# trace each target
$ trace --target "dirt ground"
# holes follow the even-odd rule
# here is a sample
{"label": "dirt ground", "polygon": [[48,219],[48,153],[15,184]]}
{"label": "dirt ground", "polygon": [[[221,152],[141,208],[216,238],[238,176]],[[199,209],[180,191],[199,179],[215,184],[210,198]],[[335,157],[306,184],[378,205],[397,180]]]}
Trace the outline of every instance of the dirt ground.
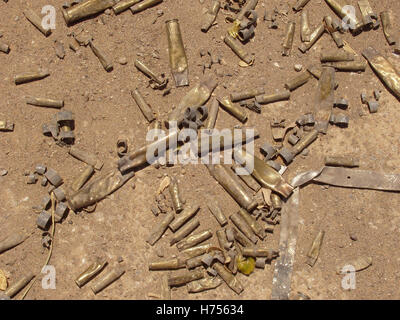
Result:
{"label": "dirt ground", "polygon": [[[296,75],[294,64],[306,66],[319,60],[320,50],[337,48],[330,36],[326,33],[308,53],[302,54],[297,48],[301,42],[299,36],[300,14],[289,10],[288,17],[278,18],[278,29],[268,29],[268,23],[259,19],[254,38],[244,47],[255,54],[255,65],[244,69],[238,65],[239,60],[222,40],[227,28],[222,10],[218,15],[217,24],[206,33],[200,31],[202,14],[212,1],[166,0],[157,6],[135,15],[128,11],[117,16],[103,14],[70,27],[66,26],[60,10],[64,0],[39,0],[27,3],[21,0],[0,1],[0,41],[11,45],[10,54],[0,53],[0,118],[15,122],[15,131],[7,133],[0,132],[0,168],[8,169],[8,174],[0,177],[0,239],[21,228],[32,233],[29,239],[19,246],[0,255],[0,268],[8,274],[10,284],[23,276],[29,270],[38,274],[47,256],[47,251],[41,245],[41,231],[36,226],[37,215],[31,207],[39,204],[47,189],[37,185],[27,185],[24,173],[41,163],[57,170],[68,185],[86,165],[68,155],[68,148],[58,146],[52,139],[42,135],[41,125],[51,119],[56,110],[25,105],[24,95],[65,99],[65,109],[73,111],[76,121],[76,145],[96,153],[105,163],[103,171],[116,165],[116,138],[123,136],[129,138],[130,150],[142,146],[149,126],[130,95],[130,91],[138,86],[161,120],[165,119],[172,106],[176,106],[185,94],[206,75],[212,75],[218,82],[215,96],[255,86],[264,86],[267,92],[282,88],[286,80]],[[94,213],[70,213],[64,222],[56,226],[54,249],[50,264],[56,267],[56,290],[43,290],[40,284],[43,274],[27,295],[27,299],[151,299],[151,294],[160,294],[160,272],[148,271],[149,262],[159,259],[155,251],[162,247],[165,258],[178,254],[177,248],[169,246],[170,229],[153,248],[144,241],[159,221],[150,211],[154,195],[163,174],[177,176],[185,203],[200,204],[200,231],[211,227],[214,232],[220,227],[206,208],[207,201],[217,200],[227,216],[238,210],[238,205],[209,174],[204,165],[177,166],[157,169],[151,166],[137,172],[135,177],[118,191],[99,203]],[[311,184],[301,190],[300,221],[292,284],[292,292],[302,291],[313,299],[399,299],[400,257],[398,250],[400,227],[400,197],[395,193],[338,188]],[[365,73],[336,72],[339,87],[335,96],[349,99],[350,126],[345,129],[333,126],[310,147],[309,156],[298,156],[283,176],[289,181],[300,172],[320,168],[326,154],[352,153],[361,159],[361,168],[388,173],[400,173],[400,127],[396,124],[400,117],[399,102],[385,88],[368,66]],[[190,87],[172,88],[171,94],[165,96],[149,87],[147,78],[134,67],[134,60],[139,57],[154,67],[157,73],[164,72],[173,84],[169,66],[165,20],[179,18],[189,64]],[[265,105],[260,115],[248,110],[249,119],[246,125],[256,127],[261,134],[255,145],[258,151],[263,142],[273,142],[269,121],[275,118],[285,118],[289,123],[313,108],[317,93],[317,80],[313,79],[293,92],[289,101]],[[172,299],[270,299],[274,261],[263,270],[258,269],[248,277],[238,274],[245,289],[239,297],[224,284],[215,290],[189,296],[184,287],[172,291]],[[73,281],[96,256],[105,256],[111,264],[122,256],[126,271],[122,278],[96,296],[88,285],[79,290]],[[89,48],[82,47],[75,53],[68,48],[68,33],[82,28],[92,34],[97,44],[114,62],[114,70],[107,74]],[[359,55],[367,46],[371,46],[400,63],[400,58],[392,54],[381,28],[353,37],[350,33],[342,36]],[[374,259],[372,266],[356,275],[356,289],[348,291],[341,288],[342,277],[335,273],[338,264],[366,254]],[[47,39],[27,21],[22,12],[28,6],[38,13],[48,3],[57,9],[56,28]],[[15,74],[39,67],[49,68],[51,75],[43,80],[17,86],[12,82]],[[297,20],[296,33],[291,57],[281,57],[281,43],[288,18]],[[321,228],[326,233],[320,256],[313,269],[306,264],[306,254],[315,235]],[[323,0],[311,0],[307,7],[313,29],[326,14],[334,15]],[[400,3],[395,0],[369,0],[375,12],[391,9],[395,16],[394,22],[396,33],[400,25]],[[370,114],[366,106],[361,104],[360,94],[364,89],[370,96],[375,88],[382,91],[379,113]],[[227,64],[214,66],[203,75],[201,48],[222,56]],[[260,0],[256,10],[261,18],[264,6],[269,10],[287,3],[292,6],[296,1]],[[237,120],[221,109],[216,128],[230,128],[238,124]],[[264,242],[264,246],[278,249],[279,231],[279,226]],[[66,48],[66,57],[62,60],[55,55],[54,40],[62,42]],[[124,56],[129,63],[122,65],[116,61]],[[164,14],[153,23],[160,9]],[[215,234],[211,243],[218,245]]]}

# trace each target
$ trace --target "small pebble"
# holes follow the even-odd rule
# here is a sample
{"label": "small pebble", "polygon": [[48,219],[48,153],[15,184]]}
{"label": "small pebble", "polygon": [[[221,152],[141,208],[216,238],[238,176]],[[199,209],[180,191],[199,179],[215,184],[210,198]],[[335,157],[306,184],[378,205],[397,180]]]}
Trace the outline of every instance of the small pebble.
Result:
{"label": "small pebble", "polygon": [[8,171],[5,169],[0,169],[0,176],[4,176],[8,174]]}
{"label": "small pebble", "polygon": [[298,72],[300,72],[302,70],[303,66],[301,64],[298,64],[294,65],[294,70]]}
{"label": "small pebble", "polygon": [[136,188],[136,184],[134,182],[131,184],[131,188],[134,190]]}
{"label": "small pebble", "polygon": [[358,239],[356,235],[352,234],[350,234],[350,239],[354,241],[357,241]]}
{"label": "small pebble", "polygon": [[126,65],[128,62],[126,57],[122,57],[118,59],[118,63],[122,65]]}
{"label": "small pebble", "polygon": [[117,259],[118,263],[122,263],[124,261],[123,258],[124,257],[119,256]]}
{"label": "small pebble", "polygon": [[104,13],[107,15],[111,15],[112,12],[111,9],[106,9]]}

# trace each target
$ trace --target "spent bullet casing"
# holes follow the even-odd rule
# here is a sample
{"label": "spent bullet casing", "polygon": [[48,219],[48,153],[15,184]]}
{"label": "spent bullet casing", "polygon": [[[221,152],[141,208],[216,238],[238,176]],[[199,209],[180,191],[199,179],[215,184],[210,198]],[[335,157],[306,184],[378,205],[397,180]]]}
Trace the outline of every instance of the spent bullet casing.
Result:
{"label": "spent bullet casing", "polygon": [[350,29],[353,33],[358,33],[362,27],[362,23],[359,22],[355,14],[353,15],[349,15],[342,4],[341,4],[336,0],[324,0],[340,18],[345,19],[347,19],[344,21],[348,21],[348,25]]}
{"label": "spent bullet casing", "polygon": [[386,39],[389,45],[393,45],[396,44],[396,40],[393,35],[394,33],[392,21],[392,13],[388,11],[382,11],[380,15],[382,24],[382,28]]}
{"label": "spent bullet casing", "polygon": [[188,207],[183,210],[180,214],[180,215],[175,218],[170,224],[169,226],[172,231],[174,232],[178,230],[181,227],[189,220],[196,215],[198,211],[200,208],[199,206],[195,206],[192,208],[193,207]]}
{"label": "spent bullet casing", "polygon": [[177,214],[181,213],[183,210],[183,203],[180,196],[179,186],[177,181],[176,178],[172,177],[171,177],[170,181],[169,190],[174,209]]}
{"label": "spent bullet casing", "polygon": [[222,284],[222,280],[220,278],[216,277],[212,277],[210,278],[206,278],[191,282],[186,285],[188,294],[189,293],[197,293],[202,292],[208,290],[214,289],[221,285]]}
{"label": "spent bullet casing", "polygon": [[238,101],[250,99],[260,95],[264,94],[265,92],[264,88],[254,88],[250,89],[239,92],[232,93],[230,96],[230,100],[233,102],[238,102]]}
{"label": "spent bullet casing", "polygon": [[247,53],[237,40],[235,40],[232,36],[228,35],[224,37],[224,41],[227,46],[228,45],[235,54],[248,65],[252,65],[254,61],[254,56],[251,55]]}
{"label": "spent bullet casing", "polygon": [[291,79],[285,83],[285,88],[291,91],[292,91],[298,88],[308,82],[312,76],[311,75],[308,71],[303,71],[295,77]]}
{"label": "spent bullet casing", "polygon": [[218,262],[213,265],[213,267],[217,272],[218,274],[226,283],[235,293],[240,294],[244,289],[243,287],[237,278],[222,264]]}
{"label": "spent bullet casing", "polygon": [[162,2],[164,0],[145,0],[129,8],[132,13],[133,14],[137,13],[149,8],[158,4]]}
{"label": "spent bullet casing", "polygon": [[279,252],[271,249],[262,248],[244,247],[242,252],[243,256],[254,257],[254,258],[261,257],[267,258],[269,260],[274,258],[278,256],[279,254]]}
{"label": "spent bullet casing", "polygon": [[29,72],[16,75],[14,79],[16,85],[25,83],[38,80],[45,78],[51,74],[46,70],[40,70],[42,71],[33,72]]}
{"label": "spent bullet casing", "polygon": [[176,19],[166,21],[166,26],[168,41],[169,55],[169,59],[172,72],[175,82],[177,87],[189,85],[188,74],[188,64],[186,55],[183,43],[182,36],[178,20]]}
{"label": "spent bullet casing", "polygon": [[216,219],[220,225],[221,226],[223,226],[227,224],[228,223],[227,219],[221,209],[218,205],[214,203],[211,203],[207,205],[209,210]]}
{"label": "spent bullet casing", "polygon": [[64,19],[67,25],[70,25],[78,21],[89,17],[103,12],[107,9],[111,8],[115,4],[115,0],[88,0],[66,9],[63,8],[62,11]]}
{"label": "spent bullet casing", "polygon": [[319,231],[319,232],[315,238],[307,254],[308,259],[307,264],[308,264],[312,267],[314,266],[318,258],[322,244],[325,233],[324,231]]}
{"label": "spent bullet casing", "polygon": [[324,65],[330,66],[334,68],[338,71],[363,72],[366,70],[367,63],[364,61],[339,61],[337,62],[333,62],[327,63]]}
{"label": "spent bullet casing", "polygon": [[114,282],[118,279],[125,273],[124,269],[120,267],[117,267],[112,270],[111,270],[102,277],[97,283],[92,286],[92,291],[96,294],[98,293]]}
{"label": "spent bullet casing", "polygon": [[154,72],[140,60],[136,59],[134,63],[136,68],[138,69],[155,82],[159,85],[161,85],[165,84],[165,81],[160,80]]}
{"label": "spent bullet casing", "polygon": [[283,42],[283,48],[282,55],[287,56],[289,56],[292,48],[295,30],[296,23],[292,21],[290,22],[288,22],[287,27],[286,33]]}
{"label": "spent bullet casing", "polygon": [[294,6],[293,5],[293,10],[298,11],[302,10],[304,7],[310,0],[298,0]]}
{"label": "spent bullet casing", "polygon": [[341,51],[329,52],[324,52],[326,51],[321,52],[320,59],[321,63],[332,62],[352,61],[354,61],[355,56],[352,54],[348,52],[340,50]]}
{"label": "spent bullet casing", "polygon": [[192,271],[188,271],[183,274],[174,276],[170,276],[168,279],[168,286],[173,287],[185,285],[190,282],[204,278],[204,274],[203,270],[196,270]]}
{"label": "spent bullet casing", "polygon": [[239,214],[237,213],[230,215],[230,218],[235,225],[248,239],[254,243],[257,243],[258,240],[252,229],[245,219]]}
{"label": "spent bullet casing", "polygon": [[256,208],[257,204],[252,195],[244,188],[240,179],[231,169],[219,164],[220,165],[207,165],[210,173],[227,192],[245,209],[250,212]]}
{"label": "spent bullet casing", "polygon": [[195,234],[177,243],[177,247],[179,251],[191,248],[212,237],[212,233],[211,230],[205,230],[205,231]]}
{"label": "spent bullet casing", "polygon": [[143,0],[124,0],[116,3],[112,8],[115,14],[118,14],[126,10],[132,6],[138,3]]}
{"label": "spent bullet casing", "polygon": [[300,139],[299,143],[292,148],[292,151],[294,155],[296,155],[300,153],[318,138],[318,131],[316,130],[312,130]]}
{"label": "spent bullet casing", "polygon": [[79,160],[93,167],[97,170],[99,170],[103,167],[103,162],[94,154],[78,148],[77,146],[72,146],[69,151],[69,154]]}
{"label": "spent bullet casing", "polygon": [[309,24],[309,19],[308,10],[302,10],[301,17],[301,23],[300,30],[301,38],[302,42],[309,42],[310,40],[311,34],[311,30]]}
{"label": "spent bullet casing", "polygon": [[153,112],[151,108],[146,102],[143,97],[138,90],[139,89],[134,89],[136,90],[131,91],[131,94],[134,99],[136,103],[147,120],[150,123],[156,119]]}
{"label": "spent bullet casing", "polygon": [[13,297],[19,292],[34,278],[34,274],[30,272],[25,276],[21,278],[15,283],[10,286],[4,293],[5,295],[11,298]]}
{"label": "spent bullet casing", "polygon": [[165,232],[167,229],[169,225],[173,220],[175,216],[173,212],[171,212],[165,216],[163,220],[155,231],[150,235],[146,241],[147,242],[151,245],[153,246],[161,237]]}
{"label": "spent bullet casing", "polygon": [[170,242],[170,244],[171,246],[176,243],[183,239],[187,236],[199,226],[200,224],[199,220],[197,219],[198,218],[194,219],[189,222],[178,231],[176,232]]}
{"label": "spent bullet casing", "polygon": [[269,94],[261,95],[256,97],[256,101],[261,104],[265,104],[272,103],[280,101],[282,101],[290,99],[290,91],[286,90],[284,91],[273,94]]}
{"label": "spent bullet casing", "polygon": [[325,159],[325,165],[330,166],[334,166],[353,167],[359,167],[359,159],[353,157],[347,156],[326,156]]}
{"label": "spent bullet casing", "polygon": [[72,190],[77,191],[81,189],[84,184],[88,181],[93,174],[94,173],[94,169],[93,166],[89,165],[87,165],[85,169],[82,173],[82,174],[77,177],[73,182],[71,186]]}
{"label": "spent bullet casing", "polygon": [[186,263],[185,259],[179,258],[174,258],[174,259],[159,261],[150,263],[149,266],[149,270],[153,271],[160,270],[175,270],[179,269],[184,268],[186,267]]}
{"label": "spent bullet casing", "polygon": [[234,105],[228,96],[218,99],[219,102],[223,109],[230,113],[232,115],[236,118],[243,123],[247,121],[248,117],[246,113],[243,110],[243,109],[236,105]]}
{"label": "spent bullet casing", "polygon": [[235,228],[232,228],[233,232],[234,238],[238,243],[244,247],[249,247],[253,245],[253,243],[249,240],[248,239],[242,232]]}
{"label": "spent bullet casing", "polygon": [[95,46],[92,41],[89,41],[89,44],[91,49],[94,54],[99,60],[103,67],[107,72],[109,72],[113,70],[113,66],[112,61],[107,58],[104,53]]}
{"label": "spent bullet casing", "polygon": [[299,50],[303,53],[307,52],[318,40],[323,34],[325,31],[325,27],[324,23],[320,23],[316,29],[314,30],[310,36],[310,41],[306,43],[304,42],[299,46]]}
{"label": "spent bullet casing", "polygon": [[26,99],[26,103],[30,105],[45,107],[55,108],[59,109],[63,107],[64,105],[64,101],[62,100],[57,100],[45,98],[40,98],[27,96]]}
{"label": "spent bullet casing", "polygon": [[209,9],[205,15],[204,16],[201,28],[201,31],[206,32],[207,32],[214,22],[215,21],[219,11],[220,7],[220,1],[218,0],[214,0],[211,5]]}
{"label": "spent bullet casing", "polygon": [[219,103],[217,99],[216,98],[212,98],[210,107],[208,117],[205,128],[209,130],[214,129],[218,114],[219,108]]}
{"label": "spent bullet casing", "polygon": [[279,211],[282,207],[282,202],[281,198],[278,194],[274,193],[271,193],[270,200],[271,200],[271,204],[273,209],[278,209]]}
{"label": "spent bullet casing", "polygon": [[246,211],[242,208],[240,208],[238,212],[239,214],[243,219],[249,225],[251,229],[259,238],[263,240],[264,239],[266,235],[264,231],[264,227],[253,217]]}
{"label": "spent bullet casing", "polygon": [[373,27],[374,23],[373,18],[377,21],[377,17],[373,12],[368,0],[361,0],[357,2],[362,16],[362,20],[364,27],[365,28],[369,28]]}
{"label": "spent bullet casing", "polygon": [[51,30],[50,28],[48,29],[44,28],[42,24],[42,18],[37,15],[36,14],[36,13],[29,9],[27,11],[26,9],[23,13],[27,20],[31,22],[35,27],[47,37],[48,36],[51,34]]}
{"label": "spent bullet casing", "polygon": [[227,250],[231,249],[232,243],[228,242],[225,232],[225,230],[221,229],[216,231],[216,234],[220,248]]}
{"label": "spent bullet casing", "polygon": [[80,286],[80,288],[90,281],[100,273],[104,268],[107,264],[107,261],[102,261],[98,260],[91,265],[83,272],[79,275],[75,281],[75,282],[79,288]]}

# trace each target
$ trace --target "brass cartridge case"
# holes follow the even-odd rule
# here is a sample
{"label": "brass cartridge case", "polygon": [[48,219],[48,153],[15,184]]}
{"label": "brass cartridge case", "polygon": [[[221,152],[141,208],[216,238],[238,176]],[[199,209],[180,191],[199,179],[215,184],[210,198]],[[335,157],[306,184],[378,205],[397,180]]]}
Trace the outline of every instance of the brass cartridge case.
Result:
{"label": "brass cartridge case", "polygon": [[279,252],[271,249],[262,248],[244,247],[242,252],[243,256],[254,257],[254,258],[259,257],[264,257],[268,259],[266,260],[270,260],[277,257],[279,254]]}
{"label": "brass cartridge case", "polygon": [[143,114],[149,123],[150,123],[156,119],[154,115],[154,113],[150,106],[147,104],[143,97],[138,90],[139,89],[134,89],[136,90],[131,91],[131,94],[136,103]]}
{"label": "brass cartridge case", "polygon": [[355,56],[352,54],[343,50],[339,50],[341,51],[336,51],[332,52],[328,51],[321,52],[320,59],[321,63],[332,62],[350,61],[354,61]]}
{"label": "brass cartridge case", "polygon": [[168,285],[171,287],[175,287],[185,285],[190,282],[204,278],[204,271],[202,270],[196,270],[192,271],[186,271],[185,273],[175,276],[169,276],[168,281]]}
{"label": "brass cartridge case", "polygon": [[233,102],[238,102],[238,101],[250,99],[260,95],[264,94],[265,92],[264,88],[251,88],[253,89],[248,89],[243,91],[232,93],[230,96],[230,100]]}
{"label": "brass cartridge case", "polygon": [[400,100],[400,77],[393,65],[384,57],[376,50],[373,47],[369,47],[363,51],[362,54],[369,63],[371,67],[379,77],[389,89],[391,93],[395,95]]}
{"label": "brass cartridge case", "polygon": [[45,98],[40,98],[27,96],[26,99],[26,103],[30,105],[45,107],[55,108],[59,109],[63,107],[64,105],[64,101],[62,100],[57,100]]}
{"label": "brass cartridge case", "polygon": [[125,272],[125,270],[121,267],[116,267],[103,276],[97,283],[93,285],[92,290],[96,295],[98,293],[110,285],[122,276]]}
{"label": "brass cartridge case", "polygon": [[3,293],[7,296],[11,298],[13,297],[19,292],[34,278],[34,274],[30,272],[28,274],[20,279],[15,283],[8,287],[8,289]]}
{"label": "brass cartridge case", "polygon": [[334,68],[338,71],[343,71],[348,72],[346,71],[353,72],[364,72],[366,69],[367,63],[364,61],[340,61],[336,62],[330,62],[325,65],[330,66]]}
{"label": "brass cartridge case", "polygon": [[228,270],[225,266],[218,262],[216,262],[213,266],[213,267],[217,272],[218,274],[226,283],[235,293],[239,294],[244,290],[243,287],[236,277]]}
{"label": "brass cartridge case", "polygon": [[174,220],[175,216],[173,212],[171,212],[165,216],[163,220],[160,224],[148,238],[146,241],[147,242],[151,245],[153,246],[162,236],[168,228],[170,223]]}
{"label": "brass cartridge case", "polygon": [[325,233],[324,231],[319,231],[319,232],[315,238],[307,254],[308,259],[307,264],[311,266],[312,267],[314,266],[318,258],[322,244]]}
{"label": "brass cartridge case", "polygon": [[74,181],[71,186],[72,190],[76,192],[81,189],[84,184],[88,181],[93,174],[94,173],[94,169],[91,165],[87,165],[85,169],[80,176],[77,177]]}
{"label": "brass cartridge case", "polygon": [[183,239],[196,229],[200,224],[199,220],[196,218],[187,223],[187,224],[174,234],[173,238],[171,239],[170,244],[171,246]]}
{"label": "brass cartridge case", "polygon": [[107,261],[101,260],[97,260],[91,265],[82,273],[79,275],[75,281],[75,282],[79,288],[80,286],[80,288],[90,281],[100,273],[104,268],[107,264]]}
{"label": "brass cartridge case", "polygon": [[302,137],[300,140],[292,149],[293,154],[296,155],[300,153],[307,147],[312,143],[318,138],[318,131],[316,130],[312,130]]}
{"label": "brass cartridge case", "polygon": [[237,229],[235,228],[231,229],[233,230],[234,237],[237,242],[244,247],[249,247],[253,245],[253,243],[249,240],[248,239],[244,234]]}
{"label": "brass cartridge case", "polygon": [[334,166],[353,167],[359,167],[359,159],[353,157],[345,156],[326,156],[325,159],[325,165],[328,166]]}
{"label": "brass cartridge case", "polygon": [[220,225],[221,226],[223,226],[227,224],[228,223],[227,219],[222,211],[219,206],[215,203],[210,203],[208,204],[207,205],[209,210],[216,219]]}
{"label": "brass cartridge case", "polygon": [[356,16],[348,15],[344,9],[345,4],[344,6],[340,2],[342,1],[332,0],[324,0],[338,16],[342,19],[347,18],[349,22],[349,26],[350,30],[354,33],[358,33],[361,29],[363,25],[363,24],[359,22]]}
{"label": "brass cartridge case", "polygon": [[256,101],[261,104],[265,104],[272,103],[276,102],[290,99],[290,91],[286,90],[280,92],[272,94],[267,94],[259,96],[256,97]]}
{"label": "brass cartridge case", "polygon": [[181,227],[189,220],[197,214],[197,213],[200,208],[197,204],[196,206],[192,207],[188,207],[181,212],[179,216],[178,216],[173,220],[169,226],[170,229],[174,232],[175,232]]}
{"label": "brass cartridge case", "polygon": [[174,259],[159,261],[150,263],[149,266],[149,270],[153,271],[158,270],[175,270],[185,268],[186,266],[185,260],[181,258],[174,258]]}
{"label": "brass cartridge case", "polygon": [[222,280],[220,278],[216,277],[211,277],[213,278],[206,278],[191,282],[186,285],[188,293],[197,293],[202,292],[208,290],[214,289],[221,285],[222,284]]}
{"label": "brass cartridge case", "polygon": [[0,131],[6,132],[9,131],[13,131],[14,129],[14,123],[4,120],[0,120]]}
{"label": "brass cartridge case", "polygon": [[392,13],[389,11],[382,11],[380,15],[382,24],[382,28],[386,39],[390,46],[396,44],[396,40],[393,35],[394,33],[392,21]]}
{"label": "brass cartridge case", "polygon": [[183,43],[182,36],[178,20],[176,19],[166,21],[166,26],[168,41],[169,54],[169,58],[172,74],[174,78],[177,87],[189,85],[188,72],[188,64],[186,55]]}
{"label": "brass cartridge case", "polygon": [[333,20],[331,16],[326,16],[325,15],[324,20],[325,27],[328,33],[330,33],[331,36],[338,48],[342,48],[344,45],[344,43],[342,39],[339,34],[339,32],[336,25],[335,25]]}
{"label": "brass cartridge case", "polygon": [[240,178],[234,173],[233,173],[231,169],[219,164],[215,165],[206,165],[210,173],[219,183],[242,207],[251,212],[257,206],[257,202],[253,198],[241,184]]}
{"label": "brass cartridge case", "polygon": [[216,122],[218,114],[219,108],[219,103],[217,99],[216,98],[212,98],[211,105],[209,109],[208,117],[205,128],[211,130],[209,129],[214,129]]}
{"label": "brass cartridge case", "polygon": [[186,261],[192,258],[200,256],[206,253],[211,248],[211,244],[209,243],[205,243],[207,244],[197,245],[197,246],[182,250],[180,253],[181,257]]}
{"label": "brass cartridge case", "polygon": [[251,55],[247,53],[237,40],[235,40],[232,36],[228,35],[224,38],[225,45],[226,43],[236,55],[248,65],[252,65],[254,62],[254,56]]}
{"label": "brass cartridge case", "polygon": [[311,38],[311,31],[309,23],[309,19],[308,10],[302,10],[301,16],[301,20],[300,33],[302,42],[309,42]]}
{"label": "brass cartridge case", "polygon": [[242,8],[240,12],[233,18],[233,20],[237,20],[241,21],[245,16],[245,15],[247,12],[255,9],[258,3],[258,0],[248,0]]}
{"label": "brass cartridge case", "polygon": [[373,27],[374,23],[375,22],[371,19],[375,18],[376,19],[377,17],[373,12],[368,0],[359,0],[358,3],[359,8],[362,15],[362,21],[365,28],[369,28]]}
{"label": "brass cartridge case", "polygon": [[205,230],[205,231],[195,234],[177,243],[177,247],[179,251],[191,248],[212,237],[212,233],[211,230]]}
{"label": "brass cartridge case", "polygon": [[247,222],[240,214],[236,213],[235,213],[231,215],[230,218],[235,225],[251,242],[256,243],[257,243],[258,240],[256,236],[250,226]]}
{"label": "brass cartridge case", "polygon": [[298,88],[308,82],[312,76],[311,75],[308,71],[303,71],[295,77],[291,79],[285,83],[285,88],[291,91],[292,91]]}
{"label": "brass cartridge case", "polygon": [[47,71],[49,70],[39,70],[41,71],[32,72],[28,72],[16,75],[14,79],[16,85],[17,85],[29,82],[43,79],[50,75],[51,74]]}
{"label": "brass cartridge case", "polygon": [[69,154],[79,160],[93,167],[97,170],[100,170],[103,166],[103,162],[99,159],[98,159],[96,155],[78,148],[77,146],[72,146],[69,151]]}
{"label": "brass cartridge case", "polygon": [[27,20],[33,24],[41,33],[47,37],[48,36],[51,34],[51,29],[47,29],[42,26],[42,18],[39,17],[36,13],[29,9],[24,11],[23,12],[23,13]]}
{"label": "brass cartridge case", "polygon": [[322,70],[321,76],[318,83],[318,88],[317,97],[314,110],[314,115],[317,122],[316,127],[319,132],[326,134],[328,128],[329,120],[335,100],[334,92],[335,86],[335,69],[331,67],[323,67]]}
{"label": "brass cartridge case", "polygon": [[67,9],[62,9],[63,16],[65,21],[68,26],[78,21],[100,13],[113,6],[116,0],[88,0],[86,1],[71,7]]}
{"label": "brass cartridge case", "polygon": [[243,123],[247,121],[248,117],[246,113],[243,110],[243,108],[241,108],[236,105],[234,105],[228,96],[218,99],[218,100],[222,108],[228,112],[236,118]]}
{"label": "brass cartridge case", "polygon": [[136,4],[142,1],[143,0],[123,0],[118,2],[112,7],[112,8],[115,14],[118,14],[126,10]]}
{"label": "brass cartridge case", "polygon": [[271,189],[286,198],[293,192],[293,187],[285,181],[279,173],[274,169],[268,165],[262,160],[252,155],[241,150],[234,150],[234,156],[236,160],[240,161],[240,163],[245,163],[249,161],[254,163],[254,168],[252,174],[255,179],[259,182],[262,187]]}
{"label": "brass cartridge case", "polygon": [[89,206],[94,204],[101,200],[121,187],[131,178],[134,176],[134,172],[132,172],[122,175],[118,169],[113,169],[87,184],[77,192],[72,195],[68,198],[68,202],[71,209],[75,211]]}
{"label": "brass cartridge case", "polygon": [[310,41],[306,43],[304,42],[299,46],[299,50],[303,53],[307,52],[318,40],[323,34],[325,31],[325,27],[324,23],[320,23],[315,30],[311,33],[310,37]]}
{"label": "brass cartridge case", "polygon": [[214,22],[215,21],[219,11],[220,7],[220,1],[218,0],[214,0],[211,5],[209,9],[204,16],[201,28],[202,33],[203,32],[207,32]]}
{"label": "brass cartridge case", "polygon": [[[244,175],[239,175],[240,179],[251,189],[255,192],[258,192],[261,188],[260,184],[253,178],[250,172],[248,174]],[[237,168],[242,168],[240,165],[234,164],[233,164],[231,168],[235,173]]]}
{"label": "brass cartridge case", "polygon": [[180,197],[179,186],[177,181],[175,177],[170,177],[170,181],[169,190],[174,209],[177,214],[181,213],[183,209],[183,203]]}
{"label": "brass cartridge case", "polygon": [[243,219],[250,227],[253,232],[262,240],[264,239],[266,235],[264,229],[264,227],[253,217],[246,211],[242,208],[240,208],[238,212],[238,213]]}
{"label": "brass cartridge case", "polygon": [[92,51],[97,58],[98,58],[104,69],[108,72],[109,72],[113,70],[113,66],[112,61],[107,58],[104,53],[95,46],[92,41],[89,41],[90,49],[91,47]]}
{"label": "brass cartridge case", "polygon": [[279,211],[282,207],[282,201],[279,195],[274,193],[271,193],[270,199],[271,203],[273,209],[278,209]]}
{"label": "brass cartridge case", "polygon": [[133,14],[137,13],[149,8],[158,4],[162,2],[164,0],[145,0],[129,8],[132,13]]}
{"label": "brass cartridge case", "polygon": [[229,250],[231,246],[231,243],[227,240],[225,232],[223,229],[216,231],[216,235],[221,249]]}
{"label": "brass cartridge case", "polygon": [[294,36],[296,23],[292,21],[290,22],[288,22],[285,36],[282,44],[283,48],[282,55],[285,56],[289,56],[290,54],[291,48],[292,50]]}
{"label": "brass cartridge case", "polygon": [[293,10],[298,11],[302,10],[304,7],[310,0],[298,0],[294,6],[293,5]]}
{"label": "brass cartridge case", "polygon": [[154,72],[140,60],[136,59],[134,63],[135,67],[145,74],[147,76],[158,85],[160,86],[165,85],[166,81],[167,80],[160,80]]}

